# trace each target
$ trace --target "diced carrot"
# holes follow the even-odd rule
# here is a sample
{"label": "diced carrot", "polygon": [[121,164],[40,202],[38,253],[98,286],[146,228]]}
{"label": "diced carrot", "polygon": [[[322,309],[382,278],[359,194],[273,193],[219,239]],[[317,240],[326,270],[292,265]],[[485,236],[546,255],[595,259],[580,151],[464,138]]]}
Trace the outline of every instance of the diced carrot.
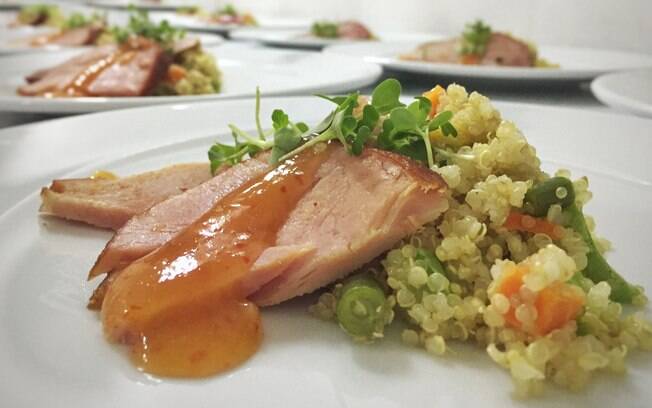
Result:
{"label": "diced carrot", "polygon": [[187,72],[186,69],[179,65],[175,64],[171,64],[168,69],[167,75],[167,79],[172,83],[176,83],[186,77]]}
{"label": "diced carrot", "polygon": [[538,295],[535,304],[538,314],[536,322],[536,328],[539,335],[544,335],[555,329],[561,328],[568,322],[576,318],[584,305],[585,301],[584,295],[580,288],[575,286],[563,283],[558,283],[542,289]]}
{"label": "diced carrot", "polygon": [[563,231],[560,226],[542,218],[538,218],[515,211],[511,211],[503,225],[507,230],[514,231],[520,231],[532,233],[542,233],[547,235],[554,240],[558,240],[562,238]]}
{"label": "diced carrot", "polygon": [[[536,335],[544,335],[555,329],[561,328],[568,322],[576,318],[584,305],[585,299],[581,289],[572,285],[558,282],[541,290],[537,295],[534,304],[537,311],[537,317],[535,323]],[[523,284],[523,279],[528,270],[526,266],[518,265],[504,272],[497,287],[497,292],[503,294],[509,299],[518,293]],[[511,306],[504,318],[509,327],[522,328],[522,323],[516,318],[515,307]]]}
{"label": "diced carrot", "polygon": [[460,62],[465,65],[478,65],[480,61],[480,57],[478,55],[474,54],[466,54],[461,56]]}
{"label": "diced carrot", "polygon": [[431,103],[431,109],[429,115],[430,118],[434,117],[437,112],[437,108],[439,101],[440,96],[445,93],[445,89],[439,85],[437,85],[429,91],[426,92],[421,95],[428,99]]}
{"label": "diced carrot", "polygon": [[[517,265],[504,272],[497,289],[497,291],[505,296],[509,299],[514,295],[518,293],[523,283],[523,278],[528,269],[525,266]],[[521,323],[516,319],[514,306],[509,308],[508,312],[503,316],[508,324],[513,327],[520,327]]]}

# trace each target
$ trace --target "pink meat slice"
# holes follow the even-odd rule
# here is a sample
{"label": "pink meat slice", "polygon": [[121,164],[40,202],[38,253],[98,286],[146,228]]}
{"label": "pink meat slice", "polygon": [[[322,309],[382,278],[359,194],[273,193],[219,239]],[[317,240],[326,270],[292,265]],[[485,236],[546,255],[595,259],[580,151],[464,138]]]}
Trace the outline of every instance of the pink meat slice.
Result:
{"label": "pink meat slice", "polygon": [[170,62],[163,48],[156,43],[149,41],[142,41],[132,46],[132,49],[127,50],[119,57],[117,61],[101,71],[97,77],[88,85],[87,91],[90,96],[124,97],[148,95],[165,73]]}
{"label": "pink meat slice", "polygon": [[368,39],[372,38],[372,34],[362,23],[355,21],[344,21],[346,22],[339,23],[337,29],[338,36],[342,38],[353,39]]}
{"label": "pink meat slice", "polygon": [[208,163],[191,163],[171,166],[158,170],[112,180],[91,178],[54,180],[50,187],[41,189],[42,204],[40,210],[42,214],[83,222],[100,227],[114,229],[119,228],[135,215],[172,196],[179,194],[212,178]]}
{"label": "pink meat slice", "polygon": [[447,208],[447,201],[443,196],[447,186],[438,175],[404,156],[375,149],[366,149],[361,157],[353,157],[340,148],[320,168],[316,184],[297,204],[277,236],[276,245],[265,250],[255,263],[245,285],[252,301],[262,306],[272,305],[313,291],[343,277],[388,250],[400,240],[426,223],[433,221]]}
{"label": "pink meat slice", "polygon": [[88,26],[67,30],[53,38],[48,44],[55,44],[65,46],[75,46],[92,45],[103,31],[104,27],[100,25],[88,25]]}
{"label": "pink meat slice", "polygon": [[51,68],[39,70],[25,77],[28,84],[18,87],[18,94],[29,96],[40,95],[47,92],[62,92],[73,83],[73,81],[83,73],[87,68],[108,57],[117,51],[118,47],[115,45],[107,45],[92,49]]}
{"label": "pink meat slice", "polygon": [[123,268],[132,262],[156,249],[171,239],[179,232],[192,223],[216,204],[220,200],[253,178],[259,176],[269,169],[267,161],[268,155],[261,155],[257,158],[253,158],[224,170],[209,180],[176,196],[170,198],[155,205],[130,219],[123,227],[119,229],[100,255],[89,273],[89,279],[99,275]]}
{"label": "pink meat slice", "polygon": [[534,56],[527,44],[506,34],[498,33],[492,33],[488,43],[487,42],[486,50],[480,62],[481,65],[498,65],[520,67],[530,67],[534,65]]}

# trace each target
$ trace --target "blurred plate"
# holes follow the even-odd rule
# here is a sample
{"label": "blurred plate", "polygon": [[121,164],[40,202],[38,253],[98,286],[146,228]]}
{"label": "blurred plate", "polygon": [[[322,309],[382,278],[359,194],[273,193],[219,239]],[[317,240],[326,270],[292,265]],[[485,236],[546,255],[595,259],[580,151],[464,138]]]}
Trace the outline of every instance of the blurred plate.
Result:
{"label": "blurred plate", "polygon": [[386,69],[394,71],[459,78],[490,79],[521,81],[574,81],[589,80],[601,74],[627,69],[635,68],[652,67],[652,55],[640,54],[618,51],[575,47],[539,46],[539,55],[551,63],[559,64],[560,68],[532,68],[481,66],[435,63],[416,61],[407,61],[399,59],[399,55],[410,52],[418,46],[421,42],[370,42],[342,45],[335,45],[324,49],[325,53],[353,56],[372,62],[380,64]]}
{"label": "blurred plate", "polygon": [[241,28],[230,33],[230,38],[235,40],[250,41],[255,41],[267,45],[280,47],[314,49],[319,50],[325,47],[341,44],[348,44],[363,43],[379,41],[424,41],[438,38],[437,36],[422,34],[382,33],[376,33],[378,40],[362,40],[340,39],[322,38],[311,35],[308,28],[300,29],[277,30],[257,28]]}
{"label": "blurred plate", "polygon": [[605,104],[614,108],[643,116],[652,117],[652,69],[628,71],[613,73],[601,76],[594,80],[591,84],[591,89],[596,98]]}
{"label": "blurred plate", "polygon": [[[150,18],[154,21],[161,22],[159,21],[166,20],[173,26],[188,30],[212,32],[220,34],[228,34],[232,31],[243,28],[243,25],[231,24],[221,24],[217,22],[207,21],[195,16],[185,15],[174,13],[162,13],[150,13]],[[305,20],[284,18],[272,18],[255,15],[258,26],[248,28],[253,30],[260,29],[303,29],[308,30],[308,25]]]}
{"label": "blurred plate", "polygon": [[222,92],[217,94],[184,96],[108,97],[56,98],[30,97],[16,95],[16,88],[24,83],[24,77],[39,69],[53,66],[78,54],[79,50],[54,53],[35,53],[24,55],[0,57],[0,110],[48,113],[68,113],[87,112],[155,104],[178,103],[216,99],[230,99],[254,96],[257,85],[266,95],[286,95],[322,92],[340,92],[369,85],[379,78],[382,70],[378,65],[370,63],[362,63],[358,60],[347,56],[332,57],[321,54],[286,50],[257,49],[246,45],[231,43],[216,47],[207,47],[206,51],[214,55],[223,75]]}
{"label": "blurred plate", "polygon": [[[0,55],[5,54],[9,54],[28,53],[46,51],[58,51],[76,49],[87,49],[92,46],[77,46],[75,47],[52,44],[41,46],[34,46],[30,45],[30,41],[37,36],[57,33],[57,29],[48,28],[30,29],[31,27],[18,30],[14,30],[9,32],[3,32],[0,29]],[[186,35],[189,37],[198,38],[203,46],[208,47],[218,45],[224,41],[223,37],[215,34],[205,33],[194,33]]]}
{"label": "blurred plate", "polygon": [[183,0],[87,0],[86,2],[88,5],[105,8],[118,9],[127,9],[132,5],[138,8],[146,10],[174,10],[187,5]]}
{"label": "blurred plate", "polygon": [[[490,408],[524,407],[524,402],[511,397],[513,386],[509,373],[491,361],[484,350],[474,344],[451,343],[452,353],[436,359],[421,350],[402,345],[398,328],[389,331],[383,341],[373,345],[356,344],[333,323],[310,317],[306,307],[315,299],[314,295],[262,310],[265,339],[259,352],[244,364],[222,375],[190,380],[161,379],[141,374],[129,364],[126,354],[105,342],[98,316],[86,309],[86,299],[97,282],[87,282],[86,273],[111,234],[106,231],[37,216],[40,198],[36,185],[25,199],[0,217],[0,365],[6,374],[0,384],[3,406],[84,407],[280,407],[291,408],[314,407],[477,407]],[[205,161],[207,148],[215,141],[231,141],[227,123],[235,123],[247,130],[255,129],[253,99],[143,108],[74,117],[1,131],[0,164],[10,163],[0,173],[1,190],[25,180],[26,171],[43,185],[53,178],[86,176],[99,168],[125,175],[185,161]],[[596,218],[598,234],[608,237],[615,246],[608,258],[628,279],[652,289],[651,254],[652,206],[652,175],[647,164],[652,120],[613,114],[519,104],[496,104],[504,118],[517,122],[537,150],[547,169],[566,167],[576,176],[589,175],[594,196],[586,211]],[[628,373],[623,375],[597,374],[584,392],[568,392],[548,383],[545,395],[527,401],[527,407],[647,407],[652,397],[652,353],[635,352],[627,357]],[[334,105],[317,98],[262,99],[264,125],[273,108],[282,108],[292,117],[312,124],[321,119]],[[53,168],[33,161],[45,156],[68,167]],[[627,134],[629,143],[623,143],[622,134]]]}

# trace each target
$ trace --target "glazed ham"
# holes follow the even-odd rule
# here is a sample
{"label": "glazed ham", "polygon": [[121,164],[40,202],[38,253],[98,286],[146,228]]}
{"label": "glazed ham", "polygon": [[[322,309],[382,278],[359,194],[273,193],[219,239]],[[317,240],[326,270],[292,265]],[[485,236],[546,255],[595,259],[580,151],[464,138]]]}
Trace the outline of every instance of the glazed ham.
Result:
{"label": "glazed ham", "polygon": [[102,304],[101,317],[106,339],[130,347],[132,359],[143,371],[166,376],[202,376],[225,370],[247,359],[257,349],[260,339],[260,315],[247,297],[262,305],[274,304],[309,292],[340,278],[389,249],[399,240],[425,223],[435,220],[448,206],[443,195],[447,187],[440,177],[419,164],[396,154],[369,148],[359,157],[351,156],[336,142],[318,151],[310,149],[249,181],[221,200],[167,243],[113,275]]}
{"label": "glazed ham", "polygon": [[[439,176],[411,160],[393,153],[367,148],[361,157],[351,156],[337,144],[329,147],[329,156],[321,165],[312,186],[296,203],[278,231],[275,242],[263,251],[253,264],[243,285],[253,301],[261,305],[271,305],[312,291],[344,276],[387,250],[403,237],[413,232],[422,225],[435,219],[446,209],[447,201],[441,198],[446,186]],[[135,258],[151,250],[192,223],[191,216],[176,217],[179,208],[206,208],[208,202],[217,206],[229,191],[265,174],[267,164],[250,160],[221,173],[208,183],[153,207],[147,212],[128,223],[107,246],[91,272],[91,277],[123,267]],[[91,300],[91,306],[99,306],[114,277],[110,276],[100,287]],[[198,218],[204,211],[194,210],[187,213]],[[160,231],[152,227],[153,223],[164,226]],[[228,180],[232,182],[231,186],[219,188]],[[208,193],[216,194],[211,201]]]}
{"label": "glazed ham", "polygon": [[93,45],[104,30],[104,26],[99,24],[92,24],[87,26],[67,30],[51,35],[36,37],[31,43],[36,46],[50,45],[73,46]]}
{"label": "glazed ham", "polygon": [[26,77],[27,84],[18,88],[18,93],[27,96],[141,96],[149,94],[157,83],[165,74],[170,63],[169,58],[162,47],[155,42],[142,38],[132,38],[122,45],[107,45],[90,50],[49,69],[40,70]]}
{"label": "glazed ham", "polygon": [[[275,245],[263,251],[252,267],[249,281],[252,293],[250,299],[261,306],[272,305],[311,292],[341,278],[389,249],[402,238],[414,232],[425,223],[435,220],[447,207],[447,201],[441,197],[447,186],[439,176],[406,157],[385,151],[367,148],[361,157],[352,156],[340,148],[334,151],[317,173],[318,181],[298,202],[278,233]],[[259,284],[271,278],[266,284]]]}
{"label": "glazed ham", "polygon": [[529,67],[535,65],[534,56],[529,47],[525,42],[516,39],[508,35],[500,33],[493,33],[488,41],[485,52],[480,61],[480,65],[497,65],[521,67]]}
{"label": "glazed ham", "polygon": [[482,55],[463,55],[459,53],[460,45],[460,40],[456,38],[447,40],[430,42],[420,45],[412,52],[401,56],[401,59],[441,63],[462,64],[495,65],[521,67],[530,67],[534,65],[535,58],[528,45],[524,42],[502,33],[492,33],[486,46],[485,51]]}
{"label": "glazed ham", "polygon": [[172,238],[202,215],[228,194],[234,191],[253,178],[257,177],[268,170],[267,155],[261,155],[221,171],[211,179],[178,195],[172,197],[155,205],[130,219],[123,227],[119,229],[100,255],[89,273],[89,279],[99,275],[123,268],[132,262],[156,249]]}
{"label": "glazed ham", "polygon": [[371,33],[362,23],[355,21],[346,21],[338,24],[337,31],[338,37],[348,39],[370,39],[373,37]]}
{"label": "glazed ham", "polygon": [[119,179],[76,179],[54,180],[50,187],[41,189],[42,203],[40,213],[87,223],[99,227],[115,229],[119,228],[135,215],[143,212],[153,205],[196,186],[210,179],[211,175],[209,165],[205,163],[195,163],[170,166],[159,170]]}

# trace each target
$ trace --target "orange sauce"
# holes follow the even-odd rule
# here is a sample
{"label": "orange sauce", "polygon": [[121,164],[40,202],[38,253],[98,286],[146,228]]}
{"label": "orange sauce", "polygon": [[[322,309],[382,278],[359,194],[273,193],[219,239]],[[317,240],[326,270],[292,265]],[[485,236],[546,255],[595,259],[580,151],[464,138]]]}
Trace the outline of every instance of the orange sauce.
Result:
{"label": "orange sauce", "polygon": [[277,233],[298,201],[313,184],[317,170],[327,155],[326,150],[319,153],[307,151],[247,184],[217,204],[197,221],[157,251],[135,262],[118,274],[108,290],[102,308],[102,320],[106,337],[111,341],[129,345],[132,362],[144,371],[160,376],[189,377],[206,376],[229,369],[245,361],[257,350],[262,339],[262,330],[259,312],[255,305],[247,301],[243,280],[262,251],[275,243]]}
{"label": "orange sauce", "polygon": [[55,90],[49,89],[42,92],[38,95],[48,98],[57,97],[77,97],[90,96],[88,88],[93,81],[105,70],[115,64],[128,64],[135,56],[137,51],[129,48],[121,47],[109,55],[96,61],[87,67],[74,78],[70,83],[60,90]]}

